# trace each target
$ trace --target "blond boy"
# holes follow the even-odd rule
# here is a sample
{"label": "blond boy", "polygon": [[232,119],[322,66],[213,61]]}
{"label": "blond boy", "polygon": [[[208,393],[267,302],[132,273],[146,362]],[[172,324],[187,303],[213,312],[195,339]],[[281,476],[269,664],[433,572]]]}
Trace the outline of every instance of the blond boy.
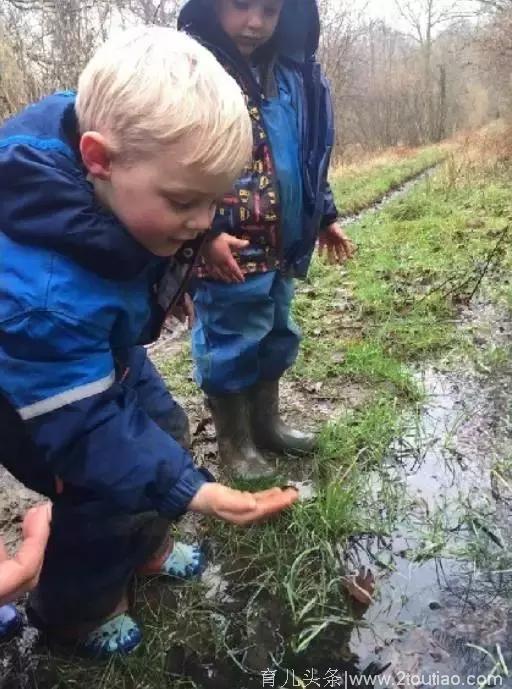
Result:
{"label": "blond boy", "polygon": [[[127,588],[135,572],[185,577],[199,574],[203,560],[199,548],[169,541],[169,523],[189,509],[240,524],[256,521],[293,503],[296,492],[275,490],[257,494],[241,493],[212,482],[212,476],[196,468],[187,449],[188,425],[184,411],[171,397],[141,346],[155,340],[168,313],[180,305],[186,279],[215,210],[216,200],[229,188],[250,154],[251,128],[241,91],[210,53],[186,35],[155,27],[131,31],[106,44],[96,53],[80,78],[78,93],[57,93],[29,107],[0,128],[0,254],[2,258],[2,295],[0,307],[0,393],[21,420],[19,425],[2,423],[3,463],[26,484],[54,501],[52,528],[40,582],[30,605],[31,618],[53,638],[78,645],[79,652],[95,656],[130,652],[141,640],[140,628],[128,613]],[[23,452],[4,452],[20,429],[31,438]]]}

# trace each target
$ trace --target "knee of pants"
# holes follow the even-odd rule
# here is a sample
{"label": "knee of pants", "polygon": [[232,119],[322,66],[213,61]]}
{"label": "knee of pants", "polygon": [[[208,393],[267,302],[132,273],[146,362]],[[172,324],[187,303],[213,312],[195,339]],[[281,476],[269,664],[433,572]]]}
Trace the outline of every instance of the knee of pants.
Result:
{"label": "knee of pants", "polygon": [[198,385],[207,394],[216,395],[227,394],[237,392],[253,385],[259,377],[258,349],[259,345],[258,339],[250,339],[240,335],[233,335],[222,342],[218,342],[208,345],[204,342],[204,333],[196,332],[193,341],[193,350],[195,369],[195,378]]}
{"label": "knee of pants", "polygon": [[191,440],[190,435],[190,426],[187,414],[184,410],[178,403],[174,401],[174,406],[166,413],[154,418],[155,422],[176,441],[185,448],[189,449]]}
{"label": "knee of pants", "polygon": [[271,294],[275,305],[275,316],[272,330],[262,342],[259,353],[261,377],[265,379],[270,380],[281,377],[285,371],[293,365],[297,357],[301,339],[301,333],[294,321],[291,312],[294,290],[293,279],[277,275],[274,281]]}
{"label": "knee of pants", "polygon": [[298,355],[299,347],[301,338],[298,329],[290,329],[284,331],[271,333],[262,345],[260,352],[260,358],[259,365],[261,378],[268,380],[273,380],[282,376],[286,370],[294,364]]}
{"label": "knee of pants", "polygon": [[241,285],[228,285],[205,282],[196,293],[196,302],[197,319],[193,331],[192,340],[196,380],[199,386],[209,394],[225,394],[240,391],[252,385],[259,378],[258,355],[260,344],[272,329],[274,320],[274,304],[269,294],[274,274],[263,274],[254,276]]}

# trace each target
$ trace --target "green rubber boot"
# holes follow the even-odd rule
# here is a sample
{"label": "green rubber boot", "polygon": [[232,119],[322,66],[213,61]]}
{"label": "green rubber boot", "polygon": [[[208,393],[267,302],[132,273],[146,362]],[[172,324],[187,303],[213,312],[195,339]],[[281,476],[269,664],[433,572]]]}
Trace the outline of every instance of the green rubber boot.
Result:
{"label": "green rubber boot", "polygon": [[247,399],[245,393],[235,393],[222,396],[209,396],[208,400],[215,426],[221,464],[231,476],[235,478],[252,480],[270,476],[275,472],[255,446],[251,432]]}
{"label": "green rubber boot", "polygon": [[279,413],[279,380],[272,381],[259,381],[248,393],[253,437],[257,447],[279,453],[285,453],[302,455],[312,452],[315,447],[315,437],[313,433],[304,432],[291,427],[284,422]]}

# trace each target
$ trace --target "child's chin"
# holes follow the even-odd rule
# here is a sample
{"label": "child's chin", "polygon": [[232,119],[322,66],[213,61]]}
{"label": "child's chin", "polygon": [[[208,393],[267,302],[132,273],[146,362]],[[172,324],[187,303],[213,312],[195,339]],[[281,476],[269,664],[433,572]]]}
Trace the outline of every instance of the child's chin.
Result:
{"label": "child's chin", "polygon": [[155,255],[164,258],[174,256],[183,244],[183,242],[177,241],[168,241],[165,246],[156,248],[151,248],[150,251]]}

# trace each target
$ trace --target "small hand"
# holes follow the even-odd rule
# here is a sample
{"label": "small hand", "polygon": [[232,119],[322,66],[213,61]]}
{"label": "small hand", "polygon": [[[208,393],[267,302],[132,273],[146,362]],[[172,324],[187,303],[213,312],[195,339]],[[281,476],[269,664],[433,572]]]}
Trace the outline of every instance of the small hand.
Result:
{"label": "small hand", "polygon": [[333,223],[319,233],[319,255],[322,256],[327,249],[327,257],[330,264],[341,264],[353,257],[355,250],[354,245],[345,232],[338,223]]}
{"label": "small hand", "polygon": [[249,241],[239,239],[227,233],[222,233],[213,239],[205,242],[202,250],[202,254],[208,269],[209,274],[212,278],[229,283],[241,283],[245,281],[243,274],[233,255],[233,251],[239,250],[245,248],[249,245]]}
{"label": "small hand", "polygon": [[217,483],[206,483],[199,490],[189,505],[189,510],[218,518],[242,526],[260,522],[276,515],[283,510],[291,506],[298,499],[298,491],[293,488],[282,489],[278,487],[254,493],[235,490]]}
{"label": "small hand", "polygon": [[183,297],[173,306],[169,312],[168,317],[173,317],[182,323],[186,323],[189,330],[193,327],[195,320],[195,311],[193,301],[188,293],[184,293]]}
{"label": "small hand", "polygon": [[0,605],[10,602],[35,587],[37,583],[42,567],[46,545],[49,537],[51,517],[51,505],[47,503],[31,509],[27,512],[23,524],[23,543],[14,557],[10,558],[0,540]]}

